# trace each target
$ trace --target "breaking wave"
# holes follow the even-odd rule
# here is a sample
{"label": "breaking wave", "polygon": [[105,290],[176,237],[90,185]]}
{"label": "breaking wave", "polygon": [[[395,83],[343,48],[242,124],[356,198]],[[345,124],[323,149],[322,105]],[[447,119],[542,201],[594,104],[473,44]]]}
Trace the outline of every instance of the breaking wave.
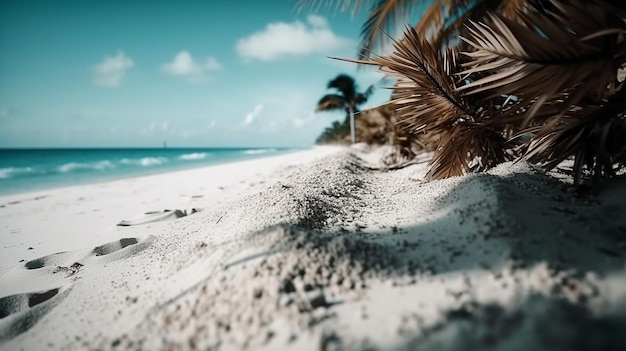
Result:
{"label": "breaking wave", "polygon": [[137,159],[129,159],[125,158],[120,161],[120,163],[127,165],[138,165],[143,167],[147,167],[151,166],[160,165],[168,161],[167,158],[163,157],[143,157],[145,158]]}
{"label": "breaking wave", "polygon": [[78,170],[98,170],[98,171],[115,168],[115,166],[109,161],[97,161],[99,162],[87,163],[83,163],[73,162],[64,164],[58,167],[58,171],[62,173],[66,173]]}
{"label": "breaking wave", "polygon": [[277,151],[277,150],[273,148],[268,148],[270,149],[251,149],[243,151],[244,154],[251,155],[260,154]]}
{"label": "breaking wave", "polygon": [[248,147],[232,148],[198,148],[146,149],[137,148],[85,149],[0,149],[0,195],[25,191],[100,181],[105,181],[152,174],[250,159],[266,157],[280,153],[283,149],[270,147]]}
{"label": "breaking wave", "polygon": [[10,167],[6,168],[0,168],[0,179],[7,179],[11,178],[16,175],[33,172],[33,168],[29,167],[23,167],[19,168],[13,167]]}
{"label": "breaking wave", "polygon": [[205,159],[209,154],[205,152],[201,152],[199,153],[192,153],[180,155],[178,158],[182,160],[196,160]]}

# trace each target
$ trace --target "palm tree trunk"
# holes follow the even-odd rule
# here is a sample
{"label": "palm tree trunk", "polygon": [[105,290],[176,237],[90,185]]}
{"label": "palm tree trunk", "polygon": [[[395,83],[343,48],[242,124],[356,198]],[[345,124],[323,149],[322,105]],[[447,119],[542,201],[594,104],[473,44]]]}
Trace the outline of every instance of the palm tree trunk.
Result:
{"label": "palm tree trunk", "polygon": [[352,144],[355,144],[356,142],[355,123],[354,115],[354,111],[352,107],[349,107],[350,120],[351,138]]}

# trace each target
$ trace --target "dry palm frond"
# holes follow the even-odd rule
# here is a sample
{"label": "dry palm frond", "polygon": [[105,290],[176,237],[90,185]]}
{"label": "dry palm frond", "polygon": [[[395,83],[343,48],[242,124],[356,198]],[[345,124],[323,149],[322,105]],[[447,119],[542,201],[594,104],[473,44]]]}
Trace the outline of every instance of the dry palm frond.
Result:
{"label": "dry palm frond", "polygon": [[518,22],[495,14],[485,23],[475,23],[469,28],[470,38],[464,38],[476,51],[465,53],[473,60],[465,65],[464,75],[488,73],[488,75],[459,88],[467,94],[481,93],[488,98],[510,93],[528,102],[534,98],[534,102],[526,114],[525,125],[530,123],[542,104],[567,91],[560,114],[564,113],[572,106],[579,103],[583,98],[595,97],[599,99],[607,87],[615,84],[615,74],[626,58],[626,44],[623,39],[626,28],[624,21],[615,13],[609,13],[601,0],[580,1],[576,0],[550,1],[553,9],[535,7],[524,13],[518,12]]}
{"label": "dry palm frond", "polygon": [[[492,0],[458,1],[443,1],[447,4],[443,19],[431,18],[424,16],[419,23],[417,29],[419,33],[425,33],[419,29],[426,25],[436,27],[428,37],[435,47],[458,46],[464,42],[458,40],[458,35],[462,34],[466,24],[472,21],[476,22],[483,21],[487,18],[488,14],[497,12],[501,13],[503,17],[511,19],[517,18],[519,13],[523,12],[530,0]],[[436,7],[434,4],[431,9]]]}
{"label": "dry palm frond", "polygon": [[626,64],[626,18],[624,6],[616,6],[609,0],[553,0],[530,2],[526,12],[518,12],[516,21],[494,14],[484,23],[474,23],[468,29],[470,35],[465,40],[477,51],[466,53],[472,60],[464,65],[463,77],[475,80],[457,89],[469,97],[491,98],[505,94],[515,95],[519,101],[500,122],[516,125],[518,133],[529,133],[534,136],[526,148],[526,158],[550,169],[569,157],[574,157],[574,182],[580,183],[585,171],[596,179],[614,175],[615,166],[624,164],[626,144],[621,137],[626,129],[624,114],[626,110],[626,95],[617,78],[618,69]]}
{"label": "dry palm frond", "polygon": [[489,11],[494,10],[500,2],[499,0],[478,1],[473,8],[469,9],[462,7],[451,7],[447,12],[446,21],[442,20],[437,21],[428,19],[427,17],[423,17],[417,27],[419,32],[420,25],[426,22],[431,22],[431,27],[435,26],[435,29],[430,31],[433,34],[429,35],[430,41],[436,47],[443,48],[451,45],[453,40],[458,40],[458,36],[463,26],[468,20],[477,18],[480,19]]}
{"label": "dry palm frond", "polygon": [[517,17],[520,12],[524,12],[528,3],[533,0],[504,0],[499,11],[504,17],[512,19]]}
{"label": "dry palm frond", "polygon": [[435,2],[426,10],[420,20],[415,27],[416,31],[424,36],[428,38],[429,37],[440,30],[439,26],[440,27],[443,22],[443,11],[440,2]]}
{"label": "dry palm frond", "polygon": [[[408,128],[399,123],[399,118],[393,110],[389,122],[389,132],[387,135],[387,143],[393,147],[394,151],[381,161],[388,166],[395,166],[409,162],[421,153],[435,151],[439,143],[439,136],[432,133],[428,134],[424,132],[413,132]],[[390,108],[393,106],[387,103],[386,107]]]}
{"label": "dry palm frond", "polygon": [[425,12],[415,27],[417,32],[423,37],[427,38],[436,48],[445,48],[452,40],[456,40],[459,31],[468,18],[481,18],[485,15],[487,11],[494,10],[494,12],[503,0],[477,0],[473,1],[463,0],[443,0],[441,1],[434,1],[431,5]]}
{"label": "dry palm frond", "polygon": [[559,124],[552,128],[542,126],[536,127],[537,135],[530,143],[528,152],[526,156],[529,160],[543,164],[544,168],[551,169],[569,157],[574,156],[575,160],[573,170],[575,184],[580,184],[583,174],[583,166],[597,180],[603,177],[610,177],[615,175],[615,168],[626,164],[626,142],[623,138],[626,134],[626,88],[622,90],[600,105],[591,105],[584,107],[576,107],[567,112],[560,120]]}
{"label": "dry palm frond", "polygon": [[394,33],[398,24],[407,19],[411,12],[411,10],[416,3],[423,3],[427,1],[423,0],[377,0],[371,8],[369,17],[363,25],[361,31],[361,37],[360,50],[358,54],[359,58],[369,58],[372,51],[383,44],[386,37],[383,33],[383,31]]}
{"label": "dry palm frond", "polygon": [[455,60],[456,54],[453,50],[441,52],[419,36],[415,29],[408,27],[403,40],[394,42],[395,53],[387,57],[374,57],[371,61],[357,60],[345,60],[359,63],[380,66],[382,71],[397,79],[390,101],[400,119],[400,125],[414,133],[422,132],[439,137],[439,143],[433,157],[427,179],[439,179],[460,175],[468,172],[485,170],[508,158],[505,148],[505,140],[498,129],[495,111],[474,107],[469,99],[464,99],[457,91],[453,78],[458,68]]}
{"label": "dry palm frond", "polygon": [[[428,0],[377,0],[370,11],[370,15],[362,28],[359,57],[363,59],[369,58],[372,51],[385,44],[387,37],[383,35],[382,31],[394,33],[400,20],[408,20],[414,8],[424,7],[419,21],[415,27],[418,33],[439,48],[450,42],[451,38],[455,37],[467,19],[482,19],[488,11],[496,11],[504,3],[518,3],[519,0],[442,0],[435,1]],[[509,4],[510,13],[515,5]]]}
{"label": "dry palm frond", "polygon": [[387,136],[387,143],[393,147],[393,153],[391,153],[381,160],[387,167],[392,167],[404,164],[408,164],[419,155],[425,152],[429,152],[434,151],[437,147],[439,139],[437,135],[422,133],[410,133],[405,129],[399,128],[394,124],[391,131]]}
{"label": "dry palm frond", "polygon": [[[419,30],[420,33],[425,33],[428,28],[436,32],[444,21],[444,15],[439,1],[431,0],[372,0],[368,1],[362,0],[297,0],[296,9],[312,8],[319,11],[323,4],[326,9],[335,8],[344,12],[350,10],[354,14],[364,7],[369,7],[369,15],[361,30],[361,39],[359,47],[358,58],[367,59],[371,57],[371,53],[388,43],[387,38],[383,32],[395,34],[400,25],[408,21],[413,10],[424,6],[425,12],[420,16],[425,19],[420,22],[424,30]],[[468,0],[444,0],[446,8],[452,8],[459,3],[464,3]]]}

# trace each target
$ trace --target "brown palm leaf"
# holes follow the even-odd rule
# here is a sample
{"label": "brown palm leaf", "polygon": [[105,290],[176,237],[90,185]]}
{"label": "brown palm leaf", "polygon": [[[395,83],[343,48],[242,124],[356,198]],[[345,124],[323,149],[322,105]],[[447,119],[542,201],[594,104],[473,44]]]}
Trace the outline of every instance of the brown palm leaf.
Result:
{"label": "brown palm leaf", "polygon": [[393,147],[394,152],[386,156],[382,161],[386,165],[389,167],[394,167],[411,162],[417,156],[422,153],[436,150],[439,140],[439,136],[432,134],[410,132],[406,129],[401,127],[396,123],[391,122],[390,127],[391,131],[387,136],[387,143]]}
{"label": "brown palm leaf", "polygon": [[[439,143],[431,161],[427,179],[439,179],[487,169],[508,159],[504,139],[497,123],[497,111],[474,107],[471,100],[463,98],[456,90],[456,83],[453,78],[458,69],[455,59],[456,54],[453,50],[441,51],[435,48],[420,36],[415,29],[408,27],[402,40],[394,42],[395,52],[387,57],[376,56],[371,61],[361,60],[344,60],[359,63],[380,66],[382,71],[397,79],[390,101],[399,117],[400,125],[415,133],[424,133],[438,136]],[[489,100],[484,105],[490,105]]]}
{"label": "brown palm leaf", "polygon": [[418,23],[415,27],[417,32],[421,34],[426,37],[430,37],[440,30],[443,23],[443,10],[440,3],[435,2],[426,10]]}
{"label": "brown palm leaf", "polygon": [[604,177],[611,177],[615,175],[615,169],[626,164],[626,142],[623,137],[626,133],[626,89],[622,89],[600,105],[588,105],[584,107],[575,107],[571,109],[559,120],[559,124],[550,128],[543,126],[536,127],[537,134],[530,144],[526,157],[531,161],[543,164],[544,168],[550,170],[569,157],[573,155],[575,160],[573,170],[575,184],[580,184],[583,174],[583,166],[597,180]]}
{"label": "brown palm leaf", "polygon": [[464,75],[488,74],[458,89],[468,95],[481,93],[488,98],[506,94],[515,95],[526,101],[535,99],[524,120],[527,126],[544,103],[567,91],[559,116],[586,97],[601,98],[607,86],[614,84],[616,71],[626,60],[626,43],[622,38],[626,25],[619,13],[609,13],[605,4],[600,0],[581,1],[577,0],[552,0],[553,10],[535,7],[524,13],[519,12],[517,22],[494,13],[486,23],[474,23],[469,27],[470,37],[463,39],[477,51],[466,53],[473,61],[465,65]]}
{"label": "brown palm leaf", "polygon": [[[428,0],[378,0],[374,2],[367,20],[363,25],[361,31],[361,38],[360,49],[358,54],[359,58],[369,58],[372,52],[384,44],[386,36],[382,31],[394,33],[399,24],[407,20],[412,8],[419,3],[423,3]],[[431,7],[437,6],[436,2]]]}
{"label": "brown palm leaf", "polygon": [[500,122],[517,125],[519,134],[535,135],[526,147],[526,158],[550,170],[569,157],[574,157],[574,181],[578,185],[585,174],[590,174],[596,179],[613,176],[616,165],[623,165],[626,144],[621,137],[626,125],[624,118],[626,96],[617,78],[618,69],[626,63],[626,20],[624,6],[615,6],[615,0],[554,0],[533,2],[524,13],[518,13],[517,22],[498,15],[492,15],[488,22],[469,26],[470,37],[466,41],[478,51],[466,53],[473,60],[465,64],[464,76],[475,80],[458,89],[466,93],[465,97],[492,97],[507,93],[517,96],[519,101]]}
{"label": "brown palm leaf", "polygon": [[[423,16],[419,23],[417,28],[418,32],[423,33],[420,29],[427,25],[435,26],[435,29],[430,31],[428,36],[430,41],[437,47],[444,48],[448,46],[458,46],[463,43],[458,36],[464,33],[466,23],[470,21],[478,22],[486,19],[489,13],[499,12],[505,17],[511,19],[517,18],[518,14],[526,9],[528,3],[535,0],[479,0],[477,1],[447,1],[447,5],[446,10],[443,14],[445,21],[440,19]],[[429,10],[437,8],[434,4]]]}
{"label": "brown palm leaf", "polygon": [[510,19],[517,18],[520,12],[525,12],[527,6],[529,2],[534,0],[503,0],[502,4],[499,12],[505,17]]}

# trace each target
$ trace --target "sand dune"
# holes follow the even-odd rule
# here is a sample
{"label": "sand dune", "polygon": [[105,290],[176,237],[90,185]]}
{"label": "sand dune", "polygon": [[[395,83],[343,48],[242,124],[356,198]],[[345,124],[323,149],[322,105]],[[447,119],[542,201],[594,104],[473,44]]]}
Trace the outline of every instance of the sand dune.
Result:
{"label": "sand dune", "polygon": [[[31,259],[0,270],[0,349],[85,349],[338,350],[457,350],[480,349],[511,350],[609,350],[626,348],[626,285],[626,183],[622,177],[606,183],[597,193],[576,194],[563,173],[548,177],[525,163],[503,164],[490,172],[426,183],[424,163],[391,172],[376,171],[378,154],[357,149],[325,149],[273,162],[254,162],[254,171],[218,189],[201,189],[212,179],[200,176],[187,183],[187,202],[163,201],[151,204],[163,208],[200,208],[191,216],[178,216],[175,211],[149,213],[130,220],[147,196],[132,198],[134,211],[110,220],[130,225],[107,228],[111,242]],[[161,183],[189,175],[189,171],[162,177]],[[109,185],[130,193],[135,183]],[[93,204],[108,201],[104,192]],[[53,195],[33,203],[56,201]]]}

